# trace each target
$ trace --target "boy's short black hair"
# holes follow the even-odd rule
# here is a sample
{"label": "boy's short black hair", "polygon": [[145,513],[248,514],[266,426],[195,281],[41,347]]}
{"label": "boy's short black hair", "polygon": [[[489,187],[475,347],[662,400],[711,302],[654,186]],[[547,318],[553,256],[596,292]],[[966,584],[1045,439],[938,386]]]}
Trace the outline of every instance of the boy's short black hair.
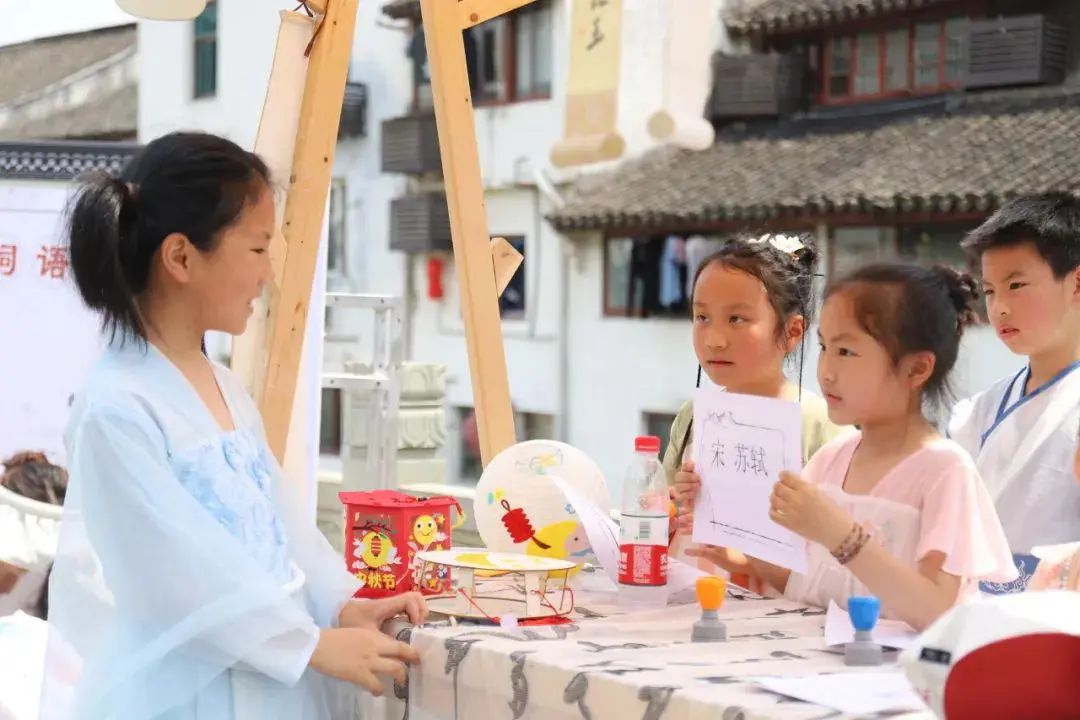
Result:
{"label": "boy's short black hair", "polygon": [[1050,267],[1055,277],[1060,280],[1080,265],[1080,198],[1065,192],[1053,192],[1021,197],[1008,202],[977,228],[970,232],[962,242],[962,246],[973,262],[978,263],[984,253],[989,249],[1031,243]]}

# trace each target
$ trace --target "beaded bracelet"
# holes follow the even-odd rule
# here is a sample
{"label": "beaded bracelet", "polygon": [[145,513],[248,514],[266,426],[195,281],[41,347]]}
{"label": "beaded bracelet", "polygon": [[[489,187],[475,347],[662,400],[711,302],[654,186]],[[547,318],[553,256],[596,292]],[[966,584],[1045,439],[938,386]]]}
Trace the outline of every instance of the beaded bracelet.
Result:
{"label": "beaded bracelet", "polygon": [[1080,590],[1080,587],[1070,587],[1070,578],[1073,560],[1080,555],[1080,553],[1077,553],[1066,558],[1062,564],[1059,588],[1067,590]]}
{"label": "beaded bracelet", "polygon": [[855,523],[845,540],[836,548],[830,551],[834,558],[842,565],[846,565],[858,555],[870,538],[869,534],[860,524]]}

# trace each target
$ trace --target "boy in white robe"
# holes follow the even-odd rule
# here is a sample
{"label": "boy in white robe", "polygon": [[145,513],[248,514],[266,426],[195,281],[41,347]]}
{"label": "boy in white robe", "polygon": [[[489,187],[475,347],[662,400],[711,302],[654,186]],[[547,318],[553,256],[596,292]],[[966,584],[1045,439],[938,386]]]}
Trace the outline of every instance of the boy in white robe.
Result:
{"label": "boy in white robe", "polygon": [[963,245],[980,267],[989,319],[1001,342],[1028,362],[1025,367],[955,407],[948,434],[971,454],[992,497],[1022,577],[1008,587],[985,586],[987,592],[1021,591],[1037,565],[1031,548],[1080,540],[1080,486],[1074,481],[1073,464],[1080,413],[1080,199],[1059,192],[1015,199],[1008,203],[966,238]]}

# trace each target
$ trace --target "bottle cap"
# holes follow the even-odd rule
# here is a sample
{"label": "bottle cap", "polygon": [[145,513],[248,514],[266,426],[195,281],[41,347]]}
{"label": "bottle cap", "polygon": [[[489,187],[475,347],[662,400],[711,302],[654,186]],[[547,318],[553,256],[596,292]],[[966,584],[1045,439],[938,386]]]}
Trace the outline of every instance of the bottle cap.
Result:
{"label": "bottle cap", "polygon": [[655,436],[640,436],[635,439],[635,451],[641,453],[659,453],[660,449],[660,439]]}

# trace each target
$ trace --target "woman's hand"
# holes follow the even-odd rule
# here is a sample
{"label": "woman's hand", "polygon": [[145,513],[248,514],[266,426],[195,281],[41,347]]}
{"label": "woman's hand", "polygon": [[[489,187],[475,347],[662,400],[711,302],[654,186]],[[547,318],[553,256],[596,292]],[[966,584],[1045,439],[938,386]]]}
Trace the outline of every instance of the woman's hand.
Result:
{"label": "woman's hand", "polygon": [[700,491],[701,481],[695,470],[693,461],[688,461],[681,466],[680,470],[676,473],[674,491],[677,508],[676,526],[679,531],[689,533],[693,528],[693,509]]}
{"label": "woman's hand", "polygon": [[349,600],[339,615],[339,626],[343,628],[363,628],[378,631],[387,620],[404,613],[415,626],[426,622],[428,615],[427,603],[419,592],[410,592],[399,595],[375,600]]}
{"label": "woman's hand", "polygon": [[803,480],[796,473],[782,472],[780,481],[776,484],[770,497],[769,519],[809,540],[820,544],[830,551],[835,550],[848,536],[855,522],[843,509],[814,485]]}
{"label": "woman's hand", "polygon": [[407,678],[406,663],[418,663],[420,659],[417,651],[407,644],[390,638],[376,630],[360,628],[321,629],[318,642],[308,665],[322,674],[360,686],[376,696],[382,695],[382,683],[377,676],[389,676],[399,684],[404,684]]}

